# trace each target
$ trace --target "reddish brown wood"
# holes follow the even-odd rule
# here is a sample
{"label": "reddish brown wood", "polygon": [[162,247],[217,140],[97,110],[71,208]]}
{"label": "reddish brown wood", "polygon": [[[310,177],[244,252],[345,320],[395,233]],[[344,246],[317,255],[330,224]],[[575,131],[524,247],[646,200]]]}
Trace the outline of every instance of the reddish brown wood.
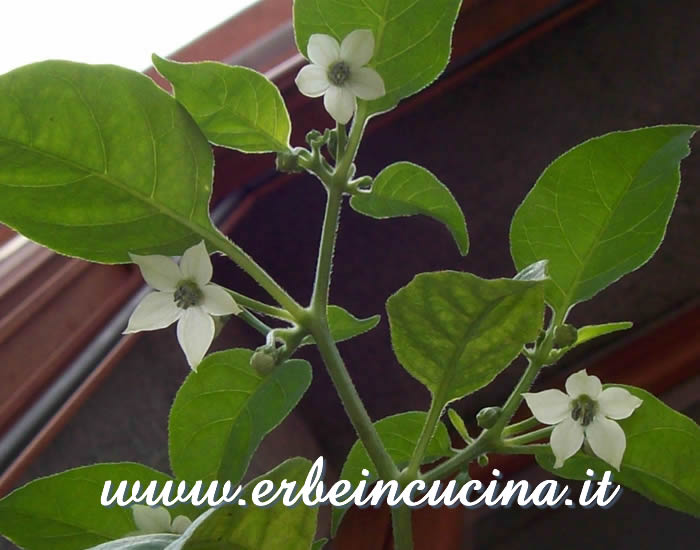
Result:
{"label": "reddish brown wood", "polygon": [[0,307],[5,313],[0,321],[0,364],[4,365],[0,372],[0,431],[4,429],[46,386],[89,341],[142,283],[136,270],[127,266],[109,267],[52,255],[42,269],[31,274],[0,300]]}
{"label": "reddish brown wood", "polygon": [[14,234],[14,233],[11,229],[4,225],[0,224],[0,245],[1,245],[8,241]]}

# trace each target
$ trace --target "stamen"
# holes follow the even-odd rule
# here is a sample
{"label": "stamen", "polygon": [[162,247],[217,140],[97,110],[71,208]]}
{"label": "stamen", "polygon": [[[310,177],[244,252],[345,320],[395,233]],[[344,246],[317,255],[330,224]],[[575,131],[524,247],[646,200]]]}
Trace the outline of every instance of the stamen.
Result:
{"label": "stamen", "polygon": [[592,422],[595,417],[597,406],[596,402],[586,395],[582,395],[574,401],[571,411],[571,418],[575,421],[580,422],[583,427],[587,426]]}
{"label": "stamen", "polygon": [[327,76],[330,83],[336,86],[342,86],[346,82],[350,75],[350,67],[346,62],[341,60],[335,63],[328,68]]}
{"label": "stamen", "polygon": [[194,281],[188,280],[184,280],[179,282],[174,293],[174,300],[177,306],[182,309],[186,309],[192,306],[198,305],[201,301],[203,297],[203,293],[199,287]]}

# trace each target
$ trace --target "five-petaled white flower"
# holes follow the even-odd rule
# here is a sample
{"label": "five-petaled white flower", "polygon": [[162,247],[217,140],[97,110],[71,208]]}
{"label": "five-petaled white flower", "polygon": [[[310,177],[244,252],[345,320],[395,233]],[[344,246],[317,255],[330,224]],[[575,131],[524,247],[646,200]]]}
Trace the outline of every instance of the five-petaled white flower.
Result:
{"label": "five-petaled white flower", "polygon": [[375,44],[372,32],[368,30],[355,30],[348,34],[340,45],[333,37],[323,34],[312,34],[309,40],[307,50],[308,57],[312,63],[302,68],[297,76],[295,81],[301,93],[312,98],[324,95],[324,105],[329,114],[339,123],[346,124],[352,116],[356,107],[356,97],[366,100],[376,99],[386,94],[382,77],[373,69],[364,67],[373,56]]}
{"label": "five-petaled white flower", "polygon": [[223,287],[210,283],[213,273],[213,269],[204,241],[185,250],[179,265],[171,258],[159,255],[142,256],[130,254],[132,261],[138,265],[145,280],[155,291],[147,294],[135,309],[130,318],[125,333],[165,328],[178,320],[177,338],[191,368],[195,370],[204,357],[214,337],[215,325],[212,317],[240,313],[240,309],[230,294]]}
{"label": "five-petaled white flower", "polygon": [[625,433],[615,420],[627,418],[644,402],[623,388],[611,387],[604,390],[598,377],[587,374],[585,369],[569,376],[565,384],[567,394],[555,389],[523,394],[529,407],[539,422],[550,425],[556,425],[551,435],[550,444],[555,457],[555,468],[563,467],[564,461],[576,453],[580,448],[585,439],[594,453],[603,460],[619,470],[626,445]]}
{"label": "five-petaled white flower", "polygon": [[137,504],[132,505],[132,513],[134,522],[137,528],[136,532],[130,533],[133,535],[167,533],[182,534],[192,523],[190,519],[182,515],[178,515],[171,523],[171,517],[169,512],[164,506],[153,507]]}

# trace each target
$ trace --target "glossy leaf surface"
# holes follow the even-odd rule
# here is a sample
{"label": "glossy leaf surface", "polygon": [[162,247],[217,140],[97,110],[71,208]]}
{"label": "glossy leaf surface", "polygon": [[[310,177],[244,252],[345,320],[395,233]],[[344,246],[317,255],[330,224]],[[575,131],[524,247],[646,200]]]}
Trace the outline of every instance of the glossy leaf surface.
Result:
{"label": "glossy leaf surface", "polygon": [[153,55],[153,62],[158,71],[173,84],[175,96],[185,107],[212,143],[250,153],[277,151],[286,151],[289,147],[291,124],[288,112],[277,87],[263,75],[249,68],[208,61],[193,63],[178,63]]}
{"label": "glossy leaf surface", "polygon": [[407,285],[389,298],[387,302],[393,348],[398,360],[407,371],[427,387],[438,402],[442,405],[471,393],[488,384],[519,355],[524,345],[535,340],[542,326],[544,310],[543,291],[543,280],[482,279],[471,274],[446,271],[420,274]]}
{"label": "glossy leaf surface", "polygon": [[243,476],[251,458],[263,438],[289,414],[310,385],[311,369],[308,362],[301,360],[290,360],[277,367],[266,377],[260,376],[249,364],[252,351],[244,349],[234,349],[212,354],[201,363],[196,373],[190,373],[178,392],[171,410],[169,428],[169,445],[171,465],[176,476],[189,482],[218,480],[224,482],[238,483]]}
{"label": "glossy leaf surface", "polygon": [[184,108],[143,74],[111,65],[90,65],[61,61],[48,61],[22,67],[0,77],[0,208],[0,220],[35,241],[64,254],[105,263],[129,262],[128,253],[178,255],[213,231],[208,212],[213,166],[211,149],[204,136]]}
{"label": "glossy leaf surface", "polygon": [[350,202],[353,209],[368,216],[379,219],[420,214],[428,216],[444,224],[450,231],[462,255],[466,255],[469,247],[469,240],[464,215],[449,189],[443,184],[429,171],[417,165],[407,162],[400,162],[388,166],[375,178],[371,191],[353,196]]}
{"label": "glossy leaf surface", "polygon": [[679,162],[689,154],[689,141],[698,128],[692,126],[660,126],[624,132],[616,132],[584,142],[556,159],[542,174],[515,214],[510,231],[511,253],[518,270],[538,260],[547,259],[550,278],[545,295],[562,320],[571,306],[591,298],[624,275],[638,268],[651,258],[662,241],[676,198],[680,181]]}

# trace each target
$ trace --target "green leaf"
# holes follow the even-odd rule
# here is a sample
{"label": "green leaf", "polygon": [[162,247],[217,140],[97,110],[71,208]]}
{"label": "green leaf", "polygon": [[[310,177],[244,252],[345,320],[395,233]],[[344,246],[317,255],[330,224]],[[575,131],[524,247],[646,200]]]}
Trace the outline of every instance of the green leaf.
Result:
{"label": "green leaf", "polygon": [[322,550],[328,541],[328,539],[327,538],[323,538],[314,542],[311,548],[311,550]]}
{"label": "green leaf", "polygon": [[178,63],[153,55],[152,60],[158,71],[172,83],[176,99],[183,104],[212,143],[250,153],[268,152],[273,151],[280,152],[288,150],[291,127],[289,115],[278,88],[262,74],[245,67],[231,66],[216,62]]}
{"label": "green leaf", "polygon": [[[425,412],[414,411],[402,413],[384,418],[374,423],[375,427],[380,438],[391,457],[399,467],[408,463],[418,442],[427,416]],[[351,449],[343,466],[339,479],[347,480],[355,487],[361,480],[367,480],[368,485],[378,478],[378,474],[362,442],[357,440]],[[441,458],[451,456],[450,440],[446,427],[442,422],[438,422],[436,430],[431,439],[426,450],[423,464],[431,463]],[[334,508],[332,512],[332,522],[331,533],[334,537],[348,508]],[[368,469],[369,477],[362,476],[362,469]]]}
{"label": "green leaf", "polygon": [[689,140],[698,128],[694,126],[660,126],[624,132],[615,132],[580,144],[555,160],[542,174],[515,214],[510,231],[511,251],[517,269],[539,260],[548,259],[550,280],[547,286],[546,299],[562,321],[571,306],[589,299],[624,275],[638,268],[650,259],[661,243],[676,197],[680,180],[679,163],[689,152]]}
{"label": "green leaf", "polygon": [[628,329],[634,326],[632,322],[625,321],[623,322],[616,322],[603,324],[583,326],[577,329],[577,337],[576,341],[572,347],[575,347],[601,336]]}
{"label": "green leaf", "polygon": [[554,458],[550,451],[537,456],[538,463],[545,469],[563,477],[573,479],[588,479],[585,473],[588,467],[599,475],[608,470],[612,471],[615,482],[639,493],[660,505],[700,517],[700,477],[697,473],[697,466],[700,462],[700,428],[694,421],[669,407],[650,393],[635,387],[620,385],[645,402],[628,418],[618,421],[625,433],[627,444],[620,471],[616,473],[608,464],[597,458],[586,455],[580,452],[568,459],[561,468],[553,469]]}
{"label": "green leaf", "polygon": [[179,538],[179,535],[161,534],[153,534],[130,537],[105,543],[92,547],[87,550],[163,550]]}
{"label": "green leaf", "polygon": [[366,29],[373,31],[375,42],[374,54],[368,65],[378,71],[385,83],[386,95],[376,100],[368,102],[368,113],[384,112],[392,108],[403,98],[413,95],[434,81],[444,71],[450,56],[452,32],[462,0],[414,0],[409,3],[404,0],[345,0],[341,2],[334,0],[294,0],[294,27],[297,46],[302,53],[306,52],[309,38],[312,34],[319,33],[332,36],[339,42],[353,30]]}
{"label": "green leaf", "polygon": [[390,297],[387,303],[393,348],[398,360],[406,370],[428,388],[436,401],[442,405],[471,393],[488,384],[518,356],[525,344],[535,340],[542,326],[544,313],[543,280],[526,281],[505,279],[486,280],[467,273],[447,271],[419,274],[406,286]]}
{"label": "green leaf", "polygon": [[273,470],[250,482],[244,489],[240,497],[247,502],[247,506],[229,505],[214,509],[204,514],[188,528],[181,538],[170,546],[168,550],[307,550],[311,547],[316,529],[318,507],[310,507],[300,504],[294,507],[285,507],[281,501],[267,507],[252,506],[251,493],[256,484],[263,480],[271,480],[278,489],[283,480],[296,481],[298,487],[304,482],[311,466],[310,461],[302,458],[294,458],[286,461]]}
{"label": "green leaf", "polygon": [[[331,305],[327,309],[328,316],[328,320],[331,336],[335,342],[339,342],[351,339],[375,328],[381,319],[380,315],[376,315],[363,319],[358,318],[339,306]],[[301,345],[306,345],[313,344],[314,340],[312,336],[308,336],[303,339]]]}
{"label": "green leaf", "polygon": [[208,213],[213,164],[211,149],[204,136],[184,108],[143,74],[111,65],[89,65],[60,61],[47,61],[19,68],[0,77],[0,194],[0,220],[31,239],[62,253],[104,263],[130,262],[128,253],[179,255],[188,247],[214,231]]}
{"label": "green leaf", "polygon": [[350,202],[352,208],[358,212],[377,219],[423,214],[443,223],[448,227],[462,255],[466,255],[469,247],[469,240],[464,215],[448,188],[426,169],[408,162],[399,162],[386,167],[375,179],[370,192],[353,196]]}
{"label": "green leaf", "polygon": [[[81,467],[33,481],[11,493],[0,501],[0,533],[22,548],[30,550],[79,550],[124,537],[137,529],[133,519],[131,509],[117,506],[103,507],[100,502],[104,481],[112,480],[111,496],[121,481],[133,482],[140,481],[143,486],[155,480],[161,485],[172,478],[160,472],[136,463],[109,463]],[[178,506],[170,509],[171,513],[193,516],[190,511]]]}
{"label": "green leaf", "polygon": [[450,422],[454,428],[462,438],[466,442],[470,442],[471,438],[469,435],[467,428],[462,417],[453,409],[451,408],[447,411]]}
{"label": "green leaf", "polygon": [[281,422],[294,408],[311,383],[311,369],[308,362],[301,360],[290,360],[280,365],[266,377],[259,376],[249,364],[253,352],[245,349],[234,349],[212,354],[201,363],[196,373],[190,373],[178,392],[171,410],[169,426],[169,446],[171,467],[177,477],[191,482],[201,480],[207,483],[214,480],[238,483],[243,476],[251,458],[263,438]]}

